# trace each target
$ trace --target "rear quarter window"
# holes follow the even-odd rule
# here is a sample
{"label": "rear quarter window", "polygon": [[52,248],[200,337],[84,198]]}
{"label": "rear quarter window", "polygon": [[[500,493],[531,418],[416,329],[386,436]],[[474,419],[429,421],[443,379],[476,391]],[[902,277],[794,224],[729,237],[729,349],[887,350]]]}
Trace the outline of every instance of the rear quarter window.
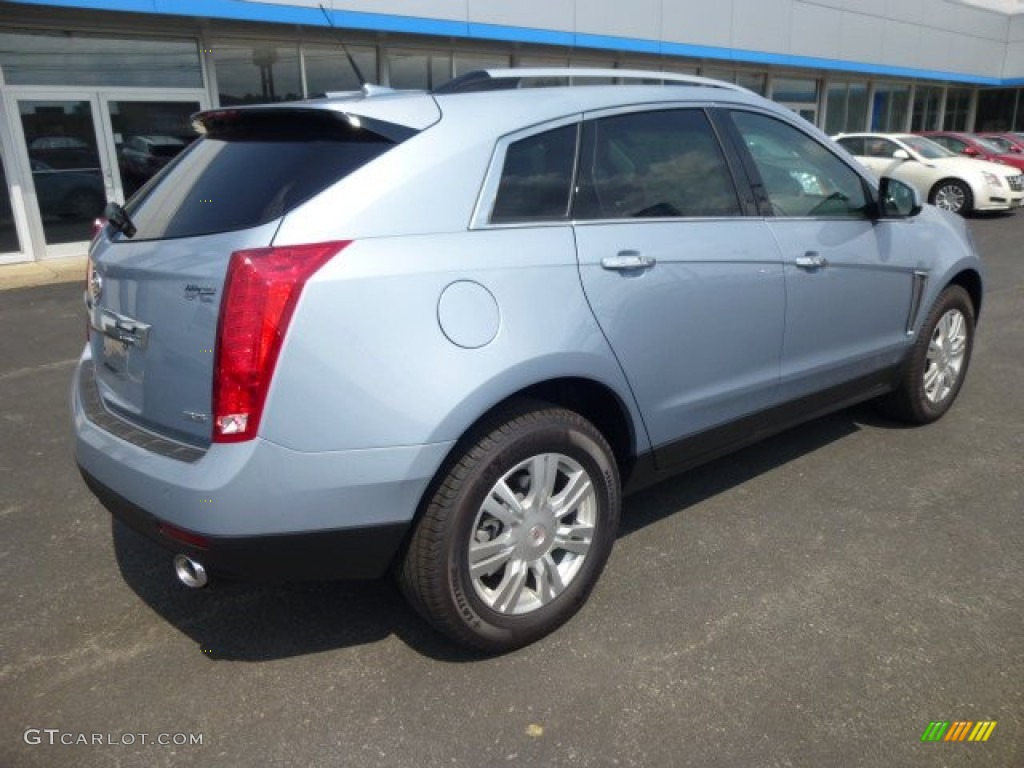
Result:
{"label": "rear quarter window", "polygon": [[565,219],[568,214],[576,149],[577,129],[576,125],[568,125],[522,139],[511,144],[507,149],[498,190],[491,216],[491,223],[539,221]]}
{"label": "rear quarter window", "polygon": [[283,215],[393,147],[394,142],[365,129],[352,126],[343,115],[322,110],[268,110],[264,112],[240,113],[238,119],[215,122],[204,138],[195,142],[125,206],[138,230],[133,240],[180,238],[232,231],[258,226]]}

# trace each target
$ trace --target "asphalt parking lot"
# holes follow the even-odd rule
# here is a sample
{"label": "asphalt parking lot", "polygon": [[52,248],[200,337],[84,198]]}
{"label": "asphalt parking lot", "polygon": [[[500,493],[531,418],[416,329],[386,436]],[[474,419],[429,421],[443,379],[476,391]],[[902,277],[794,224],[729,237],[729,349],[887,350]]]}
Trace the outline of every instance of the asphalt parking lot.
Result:
{"label": "asphalt parking lot", "polygon": [[[66,402],[69,377],[85,336],[78,282],[0,292],[0,566],[0,767],[20,766],[999,766],[1024,766],[1024,213],[970,220],[988,269],[987,294],[970,374],[959,401],[944,420],[925,428],[901,429],[862,407],[812,423],[626,500],[621,537],[590,603],[555,636],[508,656],[486,659],[465,654],[425,628],[389,583],[269,585],[188,591],[173,581],[170,557],[112,521],[84,487],[73,464]],[[933,720],[998,722],[985,743],[921,743],[922,732]]]}

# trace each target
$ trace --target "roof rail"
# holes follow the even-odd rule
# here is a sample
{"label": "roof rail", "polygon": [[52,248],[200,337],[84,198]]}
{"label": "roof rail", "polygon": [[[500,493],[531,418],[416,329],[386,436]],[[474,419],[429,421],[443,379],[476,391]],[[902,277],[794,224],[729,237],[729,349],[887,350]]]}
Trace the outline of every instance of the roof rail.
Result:
{"label": "roof rail", "polygon": [[[623,81],[659,81],[664,83],[718,88],[748,93],[746,88],[730,83],[703,77],[666,72],[656,72],[639,70],[598,68],[567,68],[506,68],[473,71],[452,80],[434,89],[433,94],[447,94],[517,89],[524,87],[523,80],[568,79],[570,84],[577,84],[581,81],[591,79],[611,79],[617,84],[630,84]],[[545,87],[549,85],[541,82],[525,87]],[[556,86],[561,84],[551,82],[550,86]]]}

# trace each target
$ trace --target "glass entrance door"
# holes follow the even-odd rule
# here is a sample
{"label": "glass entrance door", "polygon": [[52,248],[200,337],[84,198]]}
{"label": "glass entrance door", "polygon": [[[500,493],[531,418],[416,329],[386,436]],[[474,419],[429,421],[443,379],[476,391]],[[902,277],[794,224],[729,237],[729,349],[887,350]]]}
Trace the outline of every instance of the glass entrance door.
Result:
{"label": "glass entrance door", "polygon": [[20,242],[14,217],[14,210],[10,193],[10,187],[6,170],[7,164],[2,145],[0,147],[0,264],[18,259],[21,249]]}
{"label": "glass entrance door", "polygon": [[100,215],[113,189],[110,165],[98,123],[98,101],[95,97],[65,98],[55,95],[42,98],[18,98],[16,113],[19,117],[26,154],[27,177],[32,182],[25,199],[31,220],[42,230],[47,256],[62,255],[62,245],[87,241],[91,233],[91,222]]}
{"label": "glass entrance door", "polygon": [[23,181],[28,222],[35,253],[47,257],[82,255],[91,234],[93,221],[100,216],[107,201],[123,202],[195,139],[189,116],[205,107],[205,97],[194,92],[171,93],[154,100],[152,90],[143,95],[137,90],[127,89],[123,91],[19,92],[8,97],[10,113],[17,116]]}

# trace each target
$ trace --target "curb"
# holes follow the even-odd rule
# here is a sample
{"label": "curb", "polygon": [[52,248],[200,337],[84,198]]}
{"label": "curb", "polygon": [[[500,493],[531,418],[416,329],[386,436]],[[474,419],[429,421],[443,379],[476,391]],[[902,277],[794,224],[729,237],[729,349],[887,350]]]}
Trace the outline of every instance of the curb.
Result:
{"label": "curb", "polygon": [[0,265],[0,291],[14,289],[69,282],[84,282],[87,260],[85,256],[6,265]]}

